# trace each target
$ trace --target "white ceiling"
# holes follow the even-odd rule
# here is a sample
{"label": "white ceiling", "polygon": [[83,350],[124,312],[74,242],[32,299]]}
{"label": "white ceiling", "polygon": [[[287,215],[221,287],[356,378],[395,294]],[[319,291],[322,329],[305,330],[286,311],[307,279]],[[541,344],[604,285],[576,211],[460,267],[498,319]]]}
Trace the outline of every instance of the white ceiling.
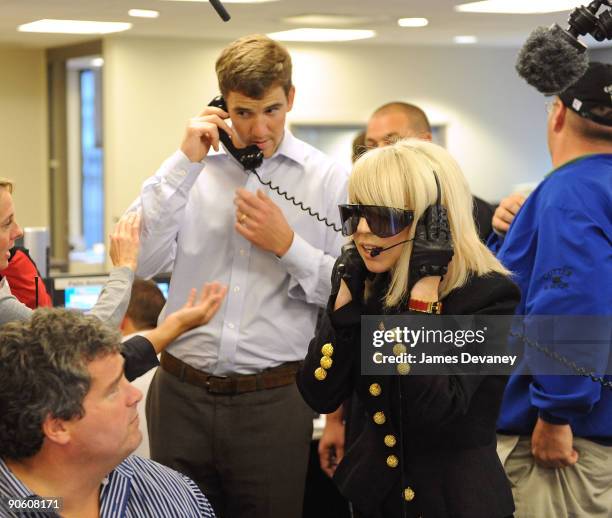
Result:
{"label": "white ceiling", "polygon": [[[463,0],[286,0],[257,4],[224,3],[232,18],[228,23],[223,23],[208,2],[175,2],[160,0],[0,0],[0,43],[34,47],[52,47],[95,39],[95,36],[19,33],[16,29],[18,25],[45,18],[133,22],[134,28],[122,34],[129,36],[172,37],[209,39],[226,41],[255,32],[264,33],[290,29],[296,27],[283,21],[284,17],[306,14],[329,14],[365,17],[368,21],[351,28],[377,30],[376,38],[357,42],[364,45],[386,44],[405,45],[453,45],[453,35],[476,35],[480,41],[477,45],[519,47],[531,31],[538,25],[549,25],[555,21],[565,27],[569,12],[535,15],[506,15],[461,13],[454,11],[454,6]],[[426,17],[431,21],[428,27],[415,29],[399,28],[396,21],[399,17]],[[131,18],[126,12],[132,8],[160,10],[160,17],[156,19]]]}

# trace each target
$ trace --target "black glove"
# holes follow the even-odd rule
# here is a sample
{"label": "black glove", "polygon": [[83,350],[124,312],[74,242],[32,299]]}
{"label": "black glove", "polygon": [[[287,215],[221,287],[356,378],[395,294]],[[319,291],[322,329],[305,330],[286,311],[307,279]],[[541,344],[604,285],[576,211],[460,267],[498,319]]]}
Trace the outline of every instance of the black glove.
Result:
{"label": "black glove", "polygon": [[352,299],[361,303],[363,300],[365,281],[369,273],[363,260],[359,254],[354,243],[351,242],[343,245],[341,254],[334,265],[332,273],[332,294],[334,297],[338,294],[340,287],[340,281],[344,280],[351,294]]}
{"label": "black glove", "polygon": [[452,241],[446,209],[440,205],[430,205],[417,223],[410,262],[410,281],[413,286],[421,278],[429,276],[442,276],[446,274],[448,265],[454,254]]}

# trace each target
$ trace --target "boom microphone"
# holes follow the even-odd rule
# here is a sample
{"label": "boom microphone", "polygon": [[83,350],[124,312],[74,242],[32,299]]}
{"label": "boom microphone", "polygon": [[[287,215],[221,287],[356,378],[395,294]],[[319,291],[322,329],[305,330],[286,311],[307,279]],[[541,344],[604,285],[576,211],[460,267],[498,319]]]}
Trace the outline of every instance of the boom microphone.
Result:
{"label": "boom microphone", "polygon": [[409,240],[402,241],[396,244],[389,247],[384,248],[382,247],[374,247],[370,252],[370,256],[373,257],[377,257],[381,253],[388,250],[405,243],[414,240],[412,239],[407,239]]}
{"label": "boom microphone", "polygon": [[209,0],[210,3],[215,10],[219,15],[224,22],[225,22],[229,21],[231,17],[227,11],[222,4],[220,0]]}
{"label": "boom microphone", "polygon": [[584,75],[588,66],[588,57],[586,53],[586,46],[568,32],[555,23],[551,28],[539,27],[533,31],[520,51],[517,59],[516,68],[518,74],[539,91],[546,95],[554,95],[560,93],[573,84]]}
{"label": "boom microphone", "polygon": [[[585,51],[587,47],[577,37],[589,34],[598,41],[612,39],[612,14],[609,9],[611,5],[611,0],[595,0],[587,6],[579,6],[571,12],[568,22],[569,26],[566,31],[555,23],[550,28],[538,27],[533,31],[519,53],[516,65],[516,69],[520,76],[542,93],[549,95],[559,94],[572,85],[583,76],[588,67],[588,57]],[[607,9],[598,14],[602,5],[606,5]]]}

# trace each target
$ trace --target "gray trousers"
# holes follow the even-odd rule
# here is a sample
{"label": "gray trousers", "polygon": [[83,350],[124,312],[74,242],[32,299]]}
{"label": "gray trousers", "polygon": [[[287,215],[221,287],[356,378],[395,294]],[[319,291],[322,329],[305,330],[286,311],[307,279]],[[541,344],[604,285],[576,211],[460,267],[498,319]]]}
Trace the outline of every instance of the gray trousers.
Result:
{"label": "gray trousers", "polygon": [[183,473],[192,479],[207,496],[219,518],[300,518],[302,513],[304,489],[312,427],[313,412],[304,402],[294,384],[278,388],[230,396],[209,394],[207,390],[181,381],[159,367],[148,392],[146,410],[152,459]]}
{"label": "gray trousers", "polygon": [[531,438],[527,436],[512,436],[498,435],[497,450],[507,475],[511,483],[516,509],[515,518],[612,518],[612,447],[607,447],[585,439],[574,437],[574,447],[579,455],[579,460],[575,465],[557,469],[543,468],[536,464],[531,453]]}

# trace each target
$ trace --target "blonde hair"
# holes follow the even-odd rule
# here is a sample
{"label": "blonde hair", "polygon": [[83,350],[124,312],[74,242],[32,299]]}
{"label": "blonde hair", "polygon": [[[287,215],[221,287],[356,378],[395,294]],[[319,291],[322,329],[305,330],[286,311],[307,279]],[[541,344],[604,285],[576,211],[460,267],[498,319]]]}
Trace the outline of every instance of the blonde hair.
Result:
{"label": "blonde hair", "polygon": [[4,189],[8,191],[8,192],[12,194],[13,193],[14,185],[12,181],[8,179],[0,177],[0,189]]}
{"label": "blonde hair", "polygon": [[[414,237],[417,222],[428,206],[436,202],[437,190],[433,170],[437,174],[441,188],[441,203],[447,210],[454,251],[454,256],[440,285],[440,298],[444,297],[451,291],[464,285],[472,274],[481,276],[495,271],[506,276],[510,274],[479,239],[472,213],[472,197],[468,184],[457,163],[446,150],[435,144],[419,139],[405,139],[391,145],[369,151],[358,159],[349,180],[348,190],[350,203],[378,205],[414,210],[414,222],[410,229],[408,239]],[[401,255],[391,271],[391,280],[385,298],[385,307],[396,306],[408,299],[409,263],[412,250],[412,241],[403,245]]]}
{"label": "blonde hair", "polygon": [[286,48],[275,41],[264,35],[257,34],[243,37],[233,42],[223,50],[216,63],[216,70],[220,91],[225,97],[231,90],[255,99],[260,99],[270,87],[282,86],[287,96],[292,86],[292,65],[291,58]]}

